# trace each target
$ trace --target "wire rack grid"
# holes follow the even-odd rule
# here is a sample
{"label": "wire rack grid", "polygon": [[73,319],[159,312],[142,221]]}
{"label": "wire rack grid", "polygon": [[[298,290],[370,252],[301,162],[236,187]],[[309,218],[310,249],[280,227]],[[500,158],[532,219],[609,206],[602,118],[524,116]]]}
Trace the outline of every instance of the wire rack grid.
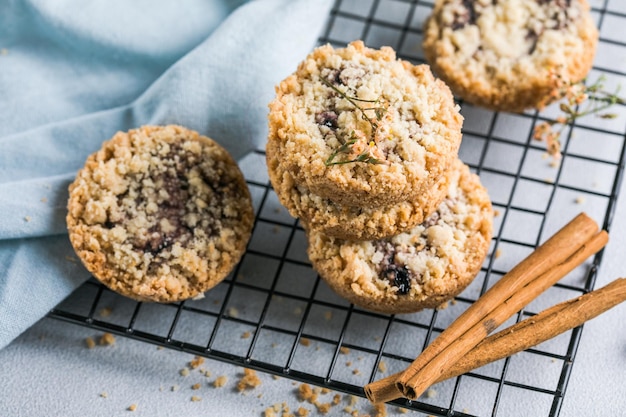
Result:
{"label": "wire rack grid", "polygon": [[[475,281],[446,308],[392,316],[367,312],[340,299],[320,280],[307,259],[305,232],[280,204],[268,181],[263,151],[252,152],[241,163],[255,204],[256,222],[247,251],[231,275],[202,299],[172,304],[139,303],[115,294],[91,279],[49,313],[50,317],[106,331],[134,339],[240,365],[363,397],[363,385],[404,368],[449,324],[497,280],[578,212],[585,211],[609,230],[624,170],[626,126],[626,108],[618,105],[616,120],[582,119],[563,133],[563,158],[556,164],[545,158],[545,145],[532,139],[532,130],[537,123],[557,117],[558,107],[522,114],[495,113],[461,102],[465,122],[463,141],[459,154],[486,186],[497,212],[494,238],[486,261]],[[494,416],[559,415],[581,333],[581,327],[526,351],[434,386],[438,395],[424,395],[418,401],[396,400],[396,404],[426,415],[449,416],[489,415]],[[336,0],[320,42],[343,46],[350,41],[362,38],[369,47],[392,46],[400,58],[424,63],[421,47],[422,24],[432,9],[432,2],[403,0]],[[626,21],[626,6],[617,0],[592,1],[592,12],[600,29],[600,44],[591,78],[604,75],[610,88],[626,80],[626,61],[613,58],[626,56],[626,44],[620,38],[620,28]],[[543,295],[503,326],[509,325],[551,305],[593,289],[601,252]],[[524,397],[524,408],[520,410],[519,399]]]}

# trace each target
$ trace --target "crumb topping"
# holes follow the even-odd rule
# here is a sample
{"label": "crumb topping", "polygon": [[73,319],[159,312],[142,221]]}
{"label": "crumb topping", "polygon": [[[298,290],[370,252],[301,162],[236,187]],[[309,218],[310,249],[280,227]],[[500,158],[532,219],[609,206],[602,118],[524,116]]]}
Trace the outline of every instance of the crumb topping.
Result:
{"label": "crumb topping", "polygon": [[[340,189],[340,181],[362,183],[361,188],[371,193],[379,192],[376,181],[381,182],[380,191],[392,198],[393,187],[413,187],[413,182],[425,180],[431,170],[437,171],[438,157],[447,160],[449,155],[455,155],[459,144],[462,119],[447,87],[434,78],[427,66],[416,66],[396,58],[395,52],[387,46],[378,50],[367,48],[358,40],[341,49],[334,49],[329,45],[319,47],[301,63],[296,73],[284,80],[277,88],[277,96],[270,106],[270,140],[280,141],[280,152],[286,155],[281,161],[290,172],[306,171],[301,174],[312,178],[306,185],[315,187],[315,178],[338,183]],[[351,187],[353,192],[359,193],[358,187]]]}
{"label": "crumb topping", "polygon": [[[161,128],[145,128],[118,134],[90,157],[71,188],[68,221],[70,236],[76,249],[98,265],[89,269],[100,278],[96,272],[103,274],[105,283],[122,288],[127,292],[163,299],[176,298],[180,299],[195,295],[204,287],[211,270],[221,270],[220,264],[231,264],[231,255],[237,260],[242,240],[246,242],[251,228],[252,214],[249,193],[239,170],[225,150],[211,140],[186,129],[170,126]],[[122,275],[111,271],[126,271]]]}

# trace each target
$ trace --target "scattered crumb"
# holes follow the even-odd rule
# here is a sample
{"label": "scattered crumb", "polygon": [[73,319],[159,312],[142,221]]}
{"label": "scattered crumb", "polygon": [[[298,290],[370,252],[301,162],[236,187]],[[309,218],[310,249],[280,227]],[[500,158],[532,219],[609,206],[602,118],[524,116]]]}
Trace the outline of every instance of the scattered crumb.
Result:
{"label": "scattered crumb", "polygon": [[331,404],[329,403],[317,403],[315,404],[314,404],[319,412],[322,414],[326,414],[330,411],[331,407]]}
{"label": "scattered crumb", "polygon": [[502,250],[500,248],[496,249],[496,250],[494,254],[495,259],[496,259],[500,258],[502,254]]}
{"label": "scattered crumb", "polygon": [[379,341],[383,339],[379,336],[375,336],[373,339],[376,341]]}
{"label": "scattered crumb", "polygon": [[332,311],[328,310],[330,311],[325,311],[324,316],[324,318],[328,321],[330,321],[331,320],[333,315]]}
{"label": "scattered crumb", "polygon": [[280,228],[277,226],[273,226],[272,229],[272,233],[277,234],[280,232]]}
{"label": "scattered crumb", "polygon": [[382,373],[386,372],[387,370],[387,366],[385,362],[384,361],[380,361],[378,365],[378,371]]}
{"label": "scattered crumb", "polygon": [[347,361],[346,363],[346,367],[350,367],[352,365],[352,361]]}
{"label": "scattered crumb", "polygon": [[174,385],[171,387],[171,391],[174,392],[175,392],[179,390],[179,386],[178,385]]}
{"label": "scattered crumb", "polygon": [[408,410],[406,408],[398,407],[397,406],[397,410],[400,414],[404,414],[408,413]]}
{"label": "scattered crumb", "polygon": [[108,398],[108,393],[106,392],[101,392],[100,395],[100,397],[104,398]]}
{"label": "scattered crumb", "polygon": [[494,217],[498,217],[501,214],[499,210],[495,209],[493,213]]}
{"label": "scattered crumb", "polygon": [[279,417],[274,410],[273,407],[270,407],[266,408],[263,415],[265,416],[263,417]]}
{"label": "scattered crumb", "polygon": [[257,395],[257,399],[258,397],[259,399],[263,397],[261,396],[264,394],[260,393]]}
{"label": "scattered crumb", "polygon": [[433,398],[437,395],[437,391],[435,389],[431,388],[426,391],[426,398]]}
{"label": "scattered crumb", "polygon": [[195,383],[197,384],[193,384],[191,387],[192,390],[197,390],[201,388],[201,384],[199,383]]}
{"label": "scattered crumb", "polygon": [[338,405],[340,403],[341,399],[341,395],[339,394],[335,394],[333,397],[332,404],[334,405]]}
{"label": "scattered crumb", "polygon": [[545,183],[552,184],[554,183],[554,179],[552,178],[548,178],[550,177],[544,179],[544,181]]}
{"label": "scattered crumb", "polygon": [[296,307],[293,312],[293,314],[297,316],[301,315],[303,311],[301,307]]}
{"label": "scattered crumb", "polygon": [[105,345],[110,346],[115,344],[115,337],[110,333],[104,333],[100,338],[98,343],[100,344],[98,345]]}
{"label": "scattered crumb", "polygon": [[230,317],[237,318],[239,315],[239,311],[234,307],[230,307],[228,310],[228,314]]}
{"label": "scattered crumb", "polygon": [[586,199],[582,196],[578,196],[575,200],[576,205],[577,204],[581,204],[585,203]]}
{"label": "scattered crumb", "polygon": [[204,357],[196,356],[189,362],[189,366],[191,369],[195,369],[202,365],[205,361]]}
{"label": "scattered crumb", "polygon": [[348,354],[350,353],[350,349],[348,347],[342,346],[341,346],[339,350],[340,353],[343,354]]}
{"label": "scattered crumb", "polygon": [[205,370],[201,373],[206,377],[211,377],[211,372],[209,370]]}
{"label": "scattered crumb", "polygon": [[453,306],[457,304],[459,302],[455,299],[451,299],[453,300],[450,300],[451,305],[453,305]]}
{"label": "scattered crumb", "polygon": [[464,408],[462,411],[463,413],[468,414],[470,413],[468,412],[470,412],[468,408]]}
{"label": "scattered crumb", "polygon": [[307,417],[309,414],[309,410],[306,409],[302,407],[299,407],[296,412],[296,415],[299,417]]}
{"label": "scattered crumb", "polygon": [[217,388],[221,388],[222,387],[226,384],[228,379],[227,376],[223,375],[216,378],[217,379],[213,382],[213,386]]}
{"label": "scattered crumb", "polygon": [[374,404],[373,406],[376,413],[374,416],[375,417],[385,417],[387,416],[387,412],[385,403],[381,403],[377,404]]}
{"label": "scattered crumb", "polygon": [[85,343],[88,349],[91,349],[95,347],[97,345],[91,337],[87,337],[86,339],[85,337]]}
{"label": "scattered crumb", "polygon": [[277,375],[272,375],[272,377],[274,380],[278,380],[282,378],[281,377]]}
{"label": "scattered crumb", "polygon": [[331,390],[329,388],[323,387],[320,392],[323,394],[327,394],[331,392]]}
{"label": "scattered crumb", "polygon": [[202,400],[202,398],[198,396],[195,396],[195,395],[191,397],[191,401],[194,402],[198,402]]}
{"label": "scattered crumb", "polygon": [[43,197],[39,200],[43,203],[47,203],[48,201],[49,200],[45,197]]}
{"label": "scattered crumb", "polygon": [[304,346],[310,346],[311,340],[305,337],[301,337],[303,338],[300,338],[299,343]]}
{"label": "scattered crumb", "polygon": [[240,392],[248,389],[252,389],[260,385],[261,385],[261,381],[256,372],[252,369],[244,368],[244,375],[242,376],[237,384],[237,388]]}
{"label": "scattered crumb", "polygon": [[351,372],[355,375],[360,375],[360,371],[359,369],[355,369]]}
{"label": "scattered crumb", "polygon": [[356,360],[361,361],[363,358],[364,357],[360,356],[356,358],[358,359]]}
{"label": "scattered crumb", "polygon": [[311,402],[316,400],[318,398],[317,397],[311,388],[311,386],[305,383],[299,385],[298,390],[298,397],[300,401],[307,401]]}
{"label": "scattered crumb", "polygon": [[137,405],[136,404],[132,404],[126,409],[129,411],[133,412],[137,409]]}
{"label": "scattered crumb", "polygon": [[343,408],[343,410],[344,412],[349,414],[350,413],[352,412],[352,408],[349,406],[347,406]]}
{"label": "scattered crumb", "polygon": [[357,403],[358,399],[358,397],[354,395],[350,395],[350,399],[349,402],[350,406],[354,407]]}
{"label": "scattered crumb", "polygon": [[242,333],[241,337],[242,339],[246,339],[250,337],[251,335],[252,334],[248,331],[247,331],[243,333]]}
{"label": "scattered crumb", "polygon": [[32,216],[25,216],[24,219],[24,221],[29,222],[30,222],[32,218],[30,217]]}
{"label": "scattered crumb", "polygon": [[276,343],[272,343],[271,346],[273,348],[275,348],[279,345]]}
{"label": "scattered crumb", "polygon": [[110,316],[112,312],[112,308],[110,307],[105,307],[100,310],[99,315],[102,317],[106,317]]}
{"label": "scattered crumb", "polygon": [[560,164],[558,160],[554,159],[552,159],[549,165],[550,165],[550,167],[554,168],[558,168],[558,167]]}
{"label": "scattered crumb", "polygon": [[181,376],[186,377],[190,374],[189,368],[185,367],[179,371],[179,373]]}

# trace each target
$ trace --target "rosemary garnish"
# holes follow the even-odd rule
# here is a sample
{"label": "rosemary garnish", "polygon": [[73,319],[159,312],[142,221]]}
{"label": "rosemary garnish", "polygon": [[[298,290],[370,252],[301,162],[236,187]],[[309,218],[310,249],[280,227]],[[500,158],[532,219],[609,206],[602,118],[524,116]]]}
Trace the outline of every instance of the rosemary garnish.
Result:
{"label": "rosemary garnish", "polygon": [[[361,116],[363,120],[367,121],[371,128],[371,136],[374,136],[379,127],[379,123],[382,119],[387,109],[381,102],[380,98],[372,100],[361,99],[357,97],[350,96],[321,76],[320,79],[324,84],[332,89],[361,112]],[[376,145],[374,140],[369,140],[369,146],[362,152],[353,159],[341,161],[335,161],[335,158],[340,155],[348,155],[353,152],[353,147],[359,140],[356,136],[354,131],[352,131],[349,140],[342,144],[338,149],[333,152],[325,162],[326,166],[360,162],[375,164],[383,163],[379,159],[371,155],[370,149]],[[358,104],[358,102],[372,103],[377,106],[365,108]],[[366,111],[374,111],[375,119],[373,119],[367,115]]]}
{"label": "rosemary garnish", "polygon": [[[559,139],[566,126],[580,118],[595,113],[599,118],[610,119],[616,118],[617,114],[603,112],[614,104],[626,104],[626,100],[618,96],[620,85],[613,94],[603,90],[606,78],[603,74],[590,86],[585,85],[585,80],[573,83],[564,81],[558,74],[552,74],[555,84],[555,90],[553,94],[555,98],[563,97],[565,101],[561,103],[559,107],[563,114],[552,121],[547,121],[539,124],[534,128],[533,137],[538,140],[546,141],[547,152],[555,158],[561,158],[561,144]],[[586,102],[586,106],[582,110],[578,107]],[[555,126],[560,126],[556,131]]]}

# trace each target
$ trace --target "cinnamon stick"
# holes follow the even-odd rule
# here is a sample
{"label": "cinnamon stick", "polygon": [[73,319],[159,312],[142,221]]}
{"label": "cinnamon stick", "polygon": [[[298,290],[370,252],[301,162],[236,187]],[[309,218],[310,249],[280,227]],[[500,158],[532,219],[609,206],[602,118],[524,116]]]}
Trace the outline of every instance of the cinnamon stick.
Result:
{"label": "cinnamon stick", "polygon": [[411,366],[398,380],[398,388],[402,389],[415,372],[422,368],[449,345],[461,336],[471,327],[522,287],[550,269],[554,264],[561,263],[577,250],[599,230],[597,224],[585,214],[581,213],[505,275],[489,290],[484,294],[462,314],[423,351],[416,359]]}
{"label": "cinnamon stick", "polygon": [[438,379],[449,366],[457,361],[510,317],[574,269],[590,256],[605,246],[608,241],[608,234],[603,231],[592,237],[578,250],[562,262],[557,264],[547,271],[521,288],[472,326],[453,342],[446,347],[423,366],[417,369],[412,365],[403,374],[395,384],[408,399],[416,399],[433,383]]}
{"label": "cinnamon stick", "polygon": [[[520,322],[485,339],[476,346],[439,377],[438,382],[464,374],[487,364],[510,356],[544,342],[558,335],[581,325],[626,300],[626,278],[619,278],[602,288],[556,305]],[[365,391],[369,400],[375,403],[392,401],[402,396],[395,386],[395,382],[402,373],[402,371],[385,378],[367,385]]]}

